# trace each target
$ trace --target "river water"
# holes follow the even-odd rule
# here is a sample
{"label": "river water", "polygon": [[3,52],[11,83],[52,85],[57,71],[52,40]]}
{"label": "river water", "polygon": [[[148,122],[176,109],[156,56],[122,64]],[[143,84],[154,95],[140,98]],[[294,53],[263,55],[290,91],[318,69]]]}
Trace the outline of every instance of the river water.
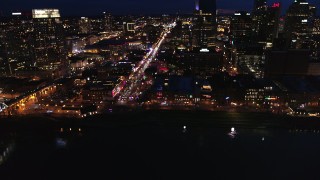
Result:
{"label": "river water", "polygon": [[141,122],[129,125],[123,124],[109,124],[101,126],[80,125],[64,125],[44,128],[14,129],[2,132],[0,138],[0,179],[37,179],[41,180],[52,179],[122,179],[126,180],[131,179],[231,179],[237,178],[246,179],[320,179],[318,171],[320,164],[320,134],[318,130],[284,129],[235,127],[236,134],[230,135],[231,127],[217,127],[203,123],[200,125],[196,125],[179,121],[172,123],[154,121],[150,122]]}

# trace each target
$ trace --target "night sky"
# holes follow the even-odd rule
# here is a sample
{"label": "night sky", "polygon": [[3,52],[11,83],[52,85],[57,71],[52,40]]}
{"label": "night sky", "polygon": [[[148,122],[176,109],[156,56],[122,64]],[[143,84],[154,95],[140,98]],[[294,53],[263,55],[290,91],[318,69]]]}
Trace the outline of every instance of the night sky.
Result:
{"label": "night sky", "polygon": [[[5,14],[9,13],[12,10],[29,10],[33,8],[60,8],[62,16],[79,15],[96,15],[104,11],[109,11],[114,14],[150,14],[173,13],[179,11],[182,13],[192,13],[194,5],[194,0],[113,0],[115,1],[109,0],[2,0],[0,10]],[[217,0],[218,9],[245,10],[251,10],[253,6],[253,0]],[[269,3],[276,2],[282,2],[284,6],[282,10],[286,10],[287,8],[294,0],[269,0]],[[317,7],[320,7],[320,0],[310,0],[307,2],[317,5]]]}

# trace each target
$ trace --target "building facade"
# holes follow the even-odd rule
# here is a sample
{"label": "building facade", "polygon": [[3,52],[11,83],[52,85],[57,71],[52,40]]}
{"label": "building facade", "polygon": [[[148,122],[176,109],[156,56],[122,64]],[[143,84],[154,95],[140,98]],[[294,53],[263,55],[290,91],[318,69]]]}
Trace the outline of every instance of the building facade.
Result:
{"label": "building facade", "polygon": [[34,29],[34,49],[35,61],[34,65],[44,70],[53,70],[58,69],[59,65],[60,65],[66,62],[66,54],[64,48],[65,43],[63,36],[63,28],[62,23],[60,19],[60,14],[58,9],[34,9],[32,12],[33,17]]}
{"label": "building facade", "polygon": [[213,42],[215,38],[216,29],[216,0],[197,0],[194,15],[194,20],[193,25],[194,23],[193,32],[194,32],[193,37],[193,46],[198,47],[208,47],[213,46]]}

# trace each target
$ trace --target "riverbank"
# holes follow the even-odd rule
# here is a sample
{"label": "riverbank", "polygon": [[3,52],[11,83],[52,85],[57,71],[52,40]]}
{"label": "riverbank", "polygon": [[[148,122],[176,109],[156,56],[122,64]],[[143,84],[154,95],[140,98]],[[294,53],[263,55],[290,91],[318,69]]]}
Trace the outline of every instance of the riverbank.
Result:
{"label": "riverbank", "polygon": [[[320,179],[316,170],[320,159],[318,154],[319,150],[320,124],[318,119],[283,117],[265,113],[245,113],[186,111],[148,111],[138,112],[132,112],[98,115],[83,119],[60,118],[54,118],[47,116],[32,116],[14,117],[0,120],[0,157],[7,156],[0,167],[1,179],[15,180],[26,179],[42,180],[67,179],[122,179],[254,179],[277,179],[281,177],[285,179]],[[235,127],[237,134],[230,135],[230,127]]]}
{"label": "riverbank", "polygon": [[110,126],[134,126],[141,123],[148,124],[156,124],[160,125],[164,124],[171,125],[205,126],[227,128],[233,127],[244,128],[278,128],[311,130],[320,129],[320,119],[315,117],[310,117],[308,118],[302,117],[280,116],[269,113],[223,112],[197,111],[179,111],[157,110],[146,110],[148,111],[130,112],[121,112],[117,113],[101,114],[81,119],[74,118],[52,117],[47,115],[31,116],[14,116],[0,119],[0,123],[1,127],[7,127],[12,128],[16,127],[20,129],[29,128],[38,128],[43,129],[55,127],[57,128],[63,126],[82,126],[89,127]]}

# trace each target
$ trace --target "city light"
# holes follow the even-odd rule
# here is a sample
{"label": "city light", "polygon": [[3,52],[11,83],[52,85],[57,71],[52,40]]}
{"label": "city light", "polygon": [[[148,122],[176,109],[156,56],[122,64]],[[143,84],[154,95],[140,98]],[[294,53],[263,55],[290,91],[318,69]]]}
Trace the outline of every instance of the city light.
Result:
{"label": "city light", "polygon": [[15,0],[2,3],[0,14],[0,167],[6,170],[0,173],[2,179],[91,179],[113,179],[189,179],[272,179],[283,177],[287,179],[319,179],[317,175],[320,126],[320,33],[319,0],[285,0],[281,2],[262,0],[238,1],[209,0],[173,1],[147,0],[123,1],[36,1]]}

